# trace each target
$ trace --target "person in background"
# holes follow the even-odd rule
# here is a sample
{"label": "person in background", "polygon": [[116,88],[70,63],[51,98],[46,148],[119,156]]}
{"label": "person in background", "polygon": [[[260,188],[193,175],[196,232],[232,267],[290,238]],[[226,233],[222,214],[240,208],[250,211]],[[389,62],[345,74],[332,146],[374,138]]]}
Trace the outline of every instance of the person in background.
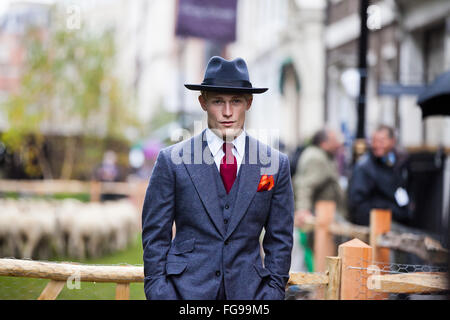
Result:
{"label": "person in background", "polygon": [[[94,178],[96,181],[107,182],[115,182],[120,181],[120,176],[121,172],[117,164],[117,156],[115,152],[111,150],[108,150],[104,153],[102,162],[94,171]],[[122,199],[124,195],[113,194],[107,193],[102,193],[100,197],[100,201],[115,200]]]}
{"label": "person in background", "polygon": [[339,183],[339,174],[335,158],[336,155],[341,146],[341,142],[337,133],[330,129],[323,129],[314,134],[311,145],[305,148],[298,161],[297,170],[294,178],[295,212],[294,224],[296,228],[294,235],[294,247],[293,260],[291,271],[314,271],[312,252],[310,248],[312,247],[312,240],[311,233],[302,232],[301,229],[308,218],[313,216],[314,207],[317,201],[324,200],[335,201],[338,214],[337,219],[338,221],[340,216],[346,217],[345,195]]}
{"label": "person in background", "polygon": [[390,209],[392,213],[392,220],[399,223],[407,224],[410,216],[409,203],[409,196],[407,190],[407,180],[408,176],[407,169],[405,165],[405,157],[401,157],[399,153],[395,151],[396,141],[395,134],[393,128],[385,125],[380,125],[375,131],[372,136],[370,150],[359,159],[355,165],[350,182],[348,195],[350,219],[352,223],[365,226],[369,225],[370,217],[370,212],[373,208],[384,209]]}

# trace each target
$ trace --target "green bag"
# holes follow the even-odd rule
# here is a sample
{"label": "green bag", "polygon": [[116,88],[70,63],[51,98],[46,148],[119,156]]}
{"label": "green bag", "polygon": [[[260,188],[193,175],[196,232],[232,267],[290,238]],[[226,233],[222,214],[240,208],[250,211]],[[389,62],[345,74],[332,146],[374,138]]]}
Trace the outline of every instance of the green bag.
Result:
{"label": "green bag", "polygon": [[299,229],[297,229],[297,230],[299,237],[299,241],[301,246],[304,250],[304,259],[308,272],[314,272],[314,259],[313,252],[309,246],[308,245],[308,234],[304,232],[303,232]]}

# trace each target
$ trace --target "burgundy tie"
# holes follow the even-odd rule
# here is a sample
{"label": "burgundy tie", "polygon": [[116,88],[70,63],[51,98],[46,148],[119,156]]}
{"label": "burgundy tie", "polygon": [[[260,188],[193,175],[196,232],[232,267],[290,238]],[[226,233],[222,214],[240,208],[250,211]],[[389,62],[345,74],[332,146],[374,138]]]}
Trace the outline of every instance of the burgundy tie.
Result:
{"label": "burgundy tie", "polygon": [[220,166],[220,174],[222,178],[223,183],[227,193],[228,194],[231,189],[236,177],[237,169],[237,162],[235,157],[232,152],[233,144],[231,143],[223,143],[223,150],[225,154],[222,159]]}

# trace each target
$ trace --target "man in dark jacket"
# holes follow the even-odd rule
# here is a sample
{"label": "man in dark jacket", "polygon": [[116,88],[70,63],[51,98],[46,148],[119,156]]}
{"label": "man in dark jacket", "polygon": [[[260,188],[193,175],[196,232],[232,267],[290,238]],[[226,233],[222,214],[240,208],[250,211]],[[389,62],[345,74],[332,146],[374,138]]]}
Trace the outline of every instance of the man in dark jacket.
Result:
{"label": "man in dark jacket", "polygon": [[392,219],[399,223],[407,223],[410,215],[409,206],[409,198],[406,186],[407,178],[407,170],[404,163],[395,149],[396,141],[394,131],[390,126],[381,125],[377,128],[372,137],[371,146],[371,150],[360,158],[356,164],[350,181],[348,198],[349,204],[349,213],[350,219],[353,223],[361,225],[369,225],[370,217],[370,211],[375,208],[384,209],[390,209],[392,213]]}

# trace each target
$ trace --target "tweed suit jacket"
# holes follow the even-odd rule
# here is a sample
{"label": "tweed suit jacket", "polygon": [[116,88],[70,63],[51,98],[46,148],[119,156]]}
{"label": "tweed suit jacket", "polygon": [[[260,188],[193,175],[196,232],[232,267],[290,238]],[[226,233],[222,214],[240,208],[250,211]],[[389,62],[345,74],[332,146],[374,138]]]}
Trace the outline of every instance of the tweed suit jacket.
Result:
{"label": "tweed suit jacket", "polygon": [[[288,281],[293,237],[294,200],[288,159],[286,155],[246,134],[245,154],[240,169],[240,179],[237,198],[226,229],[213,176],[217,169],[203,131],[199,135],[160,150],[146,192],[142,214],[142,237],[145,280],[144,286],[147,299],[197,299],[208,300],[216,298],[223,277],[227,299],[237,300],[284,299],[285,286]],[[275,183],[271,190],[257,191],[262,174],[272,175]],[[263,242],[264,260],[260,253],[259,237],[264,227],[265,231]],[[176,234],[172,241],[172,225],[175,220]]]}

